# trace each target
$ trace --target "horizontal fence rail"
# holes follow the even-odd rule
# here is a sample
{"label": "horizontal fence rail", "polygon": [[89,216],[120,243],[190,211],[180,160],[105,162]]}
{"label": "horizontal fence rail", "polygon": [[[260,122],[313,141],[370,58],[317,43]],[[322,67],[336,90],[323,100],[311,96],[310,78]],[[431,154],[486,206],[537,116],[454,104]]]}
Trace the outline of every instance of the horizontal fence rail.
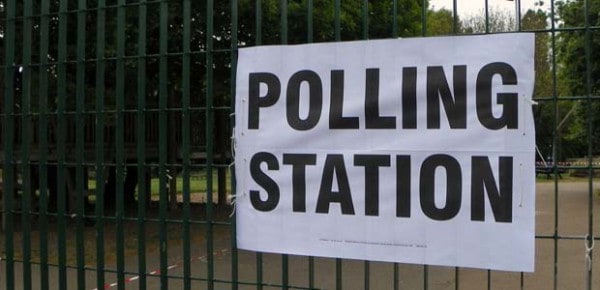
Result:
{"label": "horizontal fence rail", "polygon": [[[600,239],[600,188],[597,184],[600,168],[600,0],[586,0],[537,2],[488,0],[474,1],[387,0],[383,1],[299,0],[168,1],[164,0],[0,0],[0,80],[0,172],[0,289],[476,289],[597,289],[600,284],[600,261],[593,244]],[[232,139],[237,57],[240,47],[376,39],[523,32],[536,33],[536,84],[533,97],[536,128],[536,271],[532,273],[510,273],[487,270],[284,255],[237,250],[236,238]]]}

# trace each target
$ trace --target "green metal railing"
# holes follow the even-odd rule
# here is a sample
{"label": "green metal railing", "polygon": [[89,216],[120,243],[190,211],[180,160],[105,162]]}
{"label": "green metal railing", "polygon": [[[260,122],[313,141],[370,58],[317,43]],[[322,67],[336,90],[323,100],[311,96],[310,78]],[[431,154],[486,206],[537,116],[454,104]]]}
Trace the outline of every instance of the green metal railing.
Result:
{"label": "green metal railing", "polygon": [[[530,31],[549,37],[550,95],[535,95],[535,99],[552,110],[551,156],[560,156],[563,151],[560,127],[565,116],[560,104],[578,104],[584,107],[586,146],[581,165],[552,164],[552,183],[552,232],[536,234],[538,257],[552,255],[551,273],[501,273],[493,271],[355,261],[246,252],[237,250],[235,218],[229,215],[235,209],[222,201],[236,188],[232,172],[231,134],[238,48],[252,45],[288,44],[380,38],[423,37],[443,33],[429,30],[430,18],[427,0],[352,1],[330,0],[243,0],[238,1],[94,0],[0,1],[1,63],[2,82],[1,112],[2,230],[0,236],[0,289],[124,289],[132,284],[137,289],[365,289],[560,289],[570,270],[579,273],[578,287],[593,289],[600,284],[599,263],[594,259],[593,242],[598,239],[595,182],[595,143],[594,105],[600,100],[594,68],[600,28],[597,12],[599,1],[583,1],[581,26],[563,26],[554,0],[544,7],[548,17],[546,28],[529,28],[523,25],[521,4],[516,0],[517,27],[516,31]],[[560,193],[565,187],[558,174],[561,169],[585,171],[587,207],[587,231],[573,234],[563,232]],[[581,34],[584,42],[584,92],[562,91],[559,84],[558,42],[561,34]],[[485,30],[472,33],[495,33],[490,20],[493,1],[482,1]],[[461,34],[460,17],[453,11],[446,34]],[[578,267],[569,265],[570,249],[577,251]],[[458,11],[467,4],[454,0],[449,10]]]}

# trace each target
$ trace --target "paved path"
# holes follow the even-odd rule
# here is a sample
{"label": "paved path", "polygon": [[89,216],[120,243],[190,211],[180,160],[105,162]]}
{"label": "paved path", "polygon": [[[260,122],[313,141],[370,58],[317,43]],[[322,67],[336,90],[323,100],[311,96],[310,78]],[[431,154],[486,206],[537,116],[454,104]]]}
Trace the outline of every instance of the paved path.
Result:
{"label": "paved path", "polygon": [[[521,280],[521,273],[497,272],[469,269],[460,269],[456,280],[456,269],[446,267],[425,267],[416,265],[399,265],[398,283],[401,289],[424,289],[426,275],[428,289],[455,289],[455,282],[459,283],[459,289],[487,289],[489,273],[491,289],[519,289],[522,282],[526,289],[553,289],[555,241],[551,239],[536,239],[536,272],[525,274]],[[536,201],[536,235],[553,236],[556,217],[558,235],[576,238],[586,236],[588,227],[588,182],[561,181],[558,185],[558,195],[554,195],[554,182],[544,181],[537,184]],[[556,278],[558,289],[586,289],[586,248],[584,242],[578,239],[560,239],[556,244],[558,274]],[[215,226],[214,247],[214,277],[221,281],[231,281],[231,239],[229,228],[225,226]],[[190,261],[192,277],[202,278],[207,276],[206,229],[201,225],[194,225],[192,229],[191,252],[192,256]],[[168,275],[183,276],[181,229],[180,225],[170,225],[168,247]],[[316,289],[336,289],[335,259],[314,258],[314,281]],[[257,289],[254,285],[243,285],[255,283],[257,276],[256,253],[238,251],[239,289]],[[343,289],[364,289],[365,277],[365,263],[361,261],[343,260],[342,267]],[[369,266],[369,289],[391,289],[394,278],[394,264],[373,262]],[[309,272],[308,257],[289,256],[289,279],[292,286],[308,287]],[[281,285],[281,255],[263,254],[263,283],[273,285]],[[146,255],[148,273],[160,269],[157,231],[148,229]],[[132,233],[128,231],[125,241],[126,271],[137,272],[137,242],[134,223]],[[115,229],[108,225],[105,247],[107,268],[115,268],[114,235],[108,234]],[[593,289],[600,289],[600,250],[593,253]],[[595,210],[594,220],[595,236],[600,237],[600,197],[595,195],[593,203]],[[95,252],[94,227],[86,230],[86,248],[91,252]],[[139,281],[136,274],[126,275],[126,289],[138,289]],[[96,272],[89,270],[86,275],[86,287],[90,290],[96,288]],[[76,270],[68,270],[68,289],[76,289]],[[32,266],[33,288],[39,290],[39,267]],[[115,274],[105,273],[106,289],[118,289],[109,285],[117,281]],[[160,289],[159,277],[148,277],[148,289]],[[21,286],[23,278],[21,264],[15,264],[17,286]],[[182,289],[181,279],[171,278],[169,282],[169,289]],[[0,285],[4,286],[6,262],[0,261]],[[51,285],[57,286],[57,269],[51,269],[49,277]],[[192,281],[192,289],[206,289],[205,281]],[[94,253],[86,253],[86,263],[95,268]],[[227,283],[216,283],[214,289],[231,289]],[[558,211],[554,211],[555,197],[558,197]],[[73,254],[67,261],[74,263],[75,259]],[[262,289],[280,289],[277,287],[265,287]],[[56,244],[49,240],[49,244],[52,248]],[[600,187],[594,184],[595,192]],[[20,243],[15,243],[16,248],[20,248]]]}

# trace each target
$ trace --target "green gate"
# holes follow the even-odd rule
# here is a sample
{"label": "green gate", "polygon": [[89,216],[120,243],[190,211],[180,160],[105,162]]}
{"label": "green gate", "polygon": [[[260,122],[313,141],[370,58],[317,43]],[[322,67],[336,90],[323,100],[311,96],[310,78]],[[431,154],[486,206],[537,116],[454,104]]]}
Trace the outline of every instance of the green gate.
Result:
{"label": "green gate", "polygon": [[[443,289],[594,289],[600,286],[600,264],[593,249],[598,236],[600,190],[596,185],[600,132],[600,0],[540,3],[515,0],[512,13],[501,13],[493,8],[506,0],[448,1],[442,11],[425,0],[383,0],[379,1],[301,0],[178,1],[156,0],[4,0],[0,2],[1,71],[1,181],[0,284],[2,289]],[[231,145],[237,47],[263,45],[460,34],[511,33],[520,31],[536,32],[536,85],[534,93],[538,160],[537,169],[536,272],[524,274],[467,269],[255,253],[236,249],[234,208],[228,200],[235,186]],[[477,1],[480,14],[458,14]]]}

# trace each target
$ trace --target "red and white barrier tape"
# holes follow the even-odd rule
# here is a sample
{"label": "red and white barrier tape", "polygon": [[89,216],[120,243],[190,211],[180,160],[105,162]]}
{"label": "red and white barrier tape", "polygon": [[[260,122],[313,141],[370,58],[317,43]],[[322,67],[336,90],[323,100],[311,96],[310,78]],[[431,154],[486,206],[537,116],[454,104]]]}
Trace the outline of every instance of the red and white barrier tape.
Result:
{"label": "red and white barrier tape", "polygon": [[[559,162],[558,161],[557,166],[566,166],[564,167],[571,166],[588,166],[589,163],[587,162]],[[547,163],[541,162],[536,162],[536,166],[546,166],[550,167],[554,165],[554,163],[552,162],[545,162]],[[600,162],[592,162],[591,165],[594,166],[600,166]]]}
{"label": "red and white barrier tape", "polygon": [[[221,249],[221,250],[213,252],[213,256],[216,257],[220,257],[224,255],[228,250],[226,249]],[[138,275],[139,276],[134,276],[126,278],[123,283],[126,284],[137,280],[141,277]],[[183,265],[183,261],[178,262],[167,267],[167,270],[171,270],[175,268],[179,267]],[[202,256],[191,259],[191,261],[196,261],[207,262],[207,256],[205,255],[203,256]],[[115,283],[105,284],[103,289],[109,289],[118,285],[118,282],[113,282]],[[160,274],[160,270],[159,269],[148,272],[146,275],[156,275]],[[93,290],[98,290],[98,288],[94,288]]]}

